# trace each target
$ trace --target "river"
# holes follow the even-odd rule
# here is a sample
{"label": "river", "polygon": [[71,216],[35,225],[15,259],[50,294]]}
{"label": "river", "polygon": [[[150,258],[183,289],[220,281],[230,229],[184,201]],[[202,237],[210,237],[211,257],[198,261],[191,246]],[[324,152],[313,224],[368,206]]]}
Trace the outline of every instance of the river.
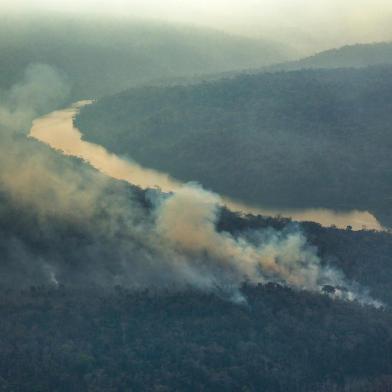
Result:
{"label": "river", "polygon": [[[87,105],[93,101],[80,101],[65,109],[56,111],[34,120],[29,136],[46,144],[66,155],[78,157],[88,162],[92,166],[104,174],[113,178],[126,181],[142,188],[149,188],[158,187],[166,192],[174,192],[185,184],[172,178],[168,174],[146,168],[133,161],[118,156],[108,151],[102,146],[83,140],[80,130],[74,127],[73,120],[82,106]],[[297,221],[310,221],[317,222],[324,226],[334,225],[340,228],[351,226],[353,230],[360,230],[364,228],[375,230],[383,230],[382,226],[372,214],[366,211],[360,211],[336,212],[328,209],[274,210],[244,204],[222,196],[222,203],[232,210],[245,213],[260,214],[266,216],[278,216],[289,217]]]}

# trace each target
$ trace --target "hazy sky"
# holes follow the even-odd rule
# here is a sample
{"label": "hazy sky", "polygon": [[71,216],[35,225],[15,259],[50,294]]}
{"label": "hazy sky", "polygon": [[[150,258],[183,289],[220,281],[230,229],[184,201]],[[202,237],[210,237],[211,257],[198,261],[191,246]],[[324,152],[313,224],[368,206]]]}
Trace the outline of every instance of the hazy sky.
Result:
{"label": "hazy sky", "polygon": [[325,46],[338,45],[353,42],[363,42],[387,40],[392,40],[392,0],[0,0],[0,8],[22,11],[29,10],[53,10],[90,13],[118,14],[144,18],[150,18],[203,25],[240,34],[274,37],[278,39],[302,39],[305,43]]}

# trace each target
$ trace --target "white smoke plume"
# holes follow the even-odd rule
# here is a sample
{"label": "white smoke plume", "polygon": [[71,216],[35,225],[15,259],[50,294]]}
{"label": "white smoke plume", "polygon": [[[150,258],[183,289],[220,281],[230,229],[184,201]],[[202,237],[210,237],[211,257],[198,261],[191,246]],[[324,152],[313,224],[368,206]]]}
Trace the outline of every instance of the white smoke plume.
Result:
{"label": "white smoke plume", "polygon": [[[335,290],[334,296],[379,306],[380,303],[359,292],[351,291],[349,282],[344,278],[343,273],[331,267],[322,265],[316,249],[308,244],[306,238],[298,229],[285,232],[279,232],[271,228],[252,234],[257,240],[255,244],[244,237],[237,238],[226,232],[218,232],[216,226],[219,216],[219,207],[222,203],[219,196],[203,189],[196,184],[189,184],[163,201],[157,210],[156,230],[163,242],[171,245],[177,252],[191,254],[194,260],[206,259],[221,264],[217,274],[222,274],[222,270],[230,271],[231,278],[238,286],[244,279],[256,283],[279,282],[300,289],[315,291],[321,291],[325,285],[344,288]],[[206,282],[217,284],[221,275],[215,276],[210,275]]]}

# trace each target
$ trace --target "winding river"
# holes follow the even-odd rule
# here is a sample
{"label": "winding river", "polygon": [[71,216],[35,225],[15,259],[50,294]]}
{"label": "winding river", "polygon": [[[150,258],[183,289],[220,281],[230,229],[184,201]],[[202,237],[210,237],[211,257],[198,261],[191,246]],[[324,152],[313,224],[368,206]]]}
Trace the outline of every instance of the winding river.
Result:
{"label": "winding river", "polygon": [[[82,133],[74,127],[73,120],[82,106],[87,105],[93,101],[80,101],[63,110],[56,111],[34,120],[29,136],[36,139],[69,156],[79,157],[104,174],[113,178],[126,181],[142,188],[149,188],[158,187],[166,192],[175,191],[184,184],[161,172],[143,167],[135,162],[120,157],[108,151],[102,146],[82,140]],[[364,228],[376,230],[383,230],[382,226],[373,215],[366,211],[351,211],[342,213],[326,209],[284,210],[274,210],[242,204],[222,196],[222,202],[232,210],[268,216],[279,216],[289,217],[298,221],[312,221],[317,222],[324,226],[334,225],[340,228],[350,226],[355,230],[360,230]]]}

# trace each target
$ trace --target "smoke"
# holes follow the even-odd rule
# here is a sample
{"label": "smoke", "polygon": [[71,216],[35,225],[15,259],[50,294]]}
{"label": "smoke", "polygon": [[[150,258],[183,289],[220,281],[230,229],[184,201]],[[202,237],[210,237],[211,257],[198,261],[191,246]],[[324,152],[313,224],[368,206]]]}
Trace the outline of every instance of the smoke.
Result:
{"label": "smoke", "polygon": [[64,102],[70,93],[70,89],[66,82],[64,77],[54,68],[44,64],[32,64],[26,69],[24,77],[20,83],[16,84],[8,91],[0,92],[0,127],[15,131],[25,130],[36,116],[47,111],[53,110],[58,105]]}
{"label": "smoke", "polygon": [[50,111],[65,99],[69,90],[63,78],[51,67],[39,65],[29,67],[23,80],[3,96],[0,121],[0,236],[0,285],[14,287],[39,284],[83,286],[90,285],[112,286],[118,284],[130,287],[174,287],[178,289],[189,287],[222,293],[236,302],[245,301],[239,289],[245,280],[254,283],[278,282],[297,289],[321,292],[326,284],[335,287],[332,296],[378,306],[380,305],[347,280],[340,271],[322,264],[316,249],[308,244],[306,239],[297,226],[288,227],[280,231],[271,228],[249,231],[238,236],[216,230],[222,203],[218,195],[205,190],[196,184],[187,184],[172,194],[164,194],[158,190],[142,191],[123,182],[110,179],[79,160],[63,156],[33,140],[26,138],[25,133],[34,117],[44,111]]}
{"label": "smoke", "polygon": [[157,208],[156,215],[156,230],[163,243],[173,248],[176,252],[191,255],[190,264],[195,260],[203,259],[216,264],[216,276],[212,270],[206,282],[222,286],[229,282],[233,285],[239,287],[244,280],[256,283],[278,282],[299,289],[321,292],[326,285],[343,288],[334,291],[334,296],[350,300],[355,300],[377,306],[381,305],[378,301],[374,301],[352,284],[346,281],[342,272],[328,266],[322,266],[321,261],[317,254],[317,249],[309,245],[306,239],[297,226],[291,227],[281,231],[277,231],[271,228],[246,234],[254,239],[250,241],[246,236],[236,238],[228,232],[218,232],[216,228],[219,217],[219,206],[223,204],[219,196],[205,190],[196,184],[188,184],[174,194],[163,200]]}
{"label": "smoke", "polygon": [[36,143],[31,143],[26,140],[25,136],[30,128],[34,118],[46,112],[51,111],[65,103],[70,92],[70,88],[64,76],[57,70],[49,65],[41,64],[33,64],[27,67],[23,79],[9,90],[1,92],[0,119],[0,182],[1,188],[11,195],[13,199],[40,213],[53,213],[76,217],[87,216],[94,204],[93,193],[81,191],[93,180],[96,189],[99,185],[98,177],[90,175],[91,181],[86,181],[85,169],[81,168],[77,171],[73,162],[59,161],[56,156]]}

